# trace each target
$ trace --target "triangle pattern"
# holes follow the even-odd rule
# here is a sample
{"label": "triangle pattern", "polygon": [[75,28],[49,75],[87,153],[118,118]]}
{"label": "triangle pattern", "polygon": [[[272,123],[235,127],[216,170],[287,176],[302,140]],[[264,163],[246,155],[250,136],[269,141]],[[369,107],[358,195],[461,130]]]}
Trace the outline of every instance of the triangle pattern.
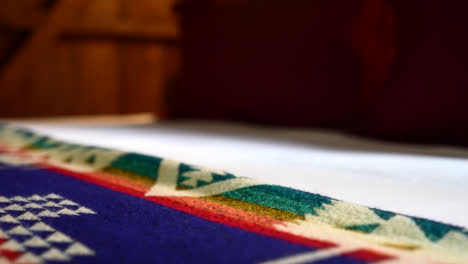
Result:
{"label": "triangle pattern", "polygon": [[5,233],[4,232],[1,228],[0,230],[0,239],[7,239],[10,237]]}
{"label": "triangle pattern", "polygon": [[412,245],[421,245],[426,244],[429,242],[424,233],[411,219],[405,216],[397,215],[388,220],[384,222],[373,231],[373,234],[380,235],[389,239]]}
{"label": "triangle pattern", "polygon": [[78,216],[79,214],[72,210],[65,208],[57,212],[59,214],[67,215],[71,215]]}
{"label": "triangle pattern", "polygon": [[390,212],[381,210],[374,208],[370,208],[374,213],[384,220],[388,220],[396,215],[395,213]]}
{"label": "triangle pattern", "polygon": [[36,194],[37,195],[34,195],[28,198],[30,201],[46,201],[46,199],[45,199],[40,196]]}
{"label": "triangle pattern", "polygon": [[50,199],[62,199],[64,198],[59,195],[52,193],[50,194],[49,194],[43,198]]}
{"label": "triangle pattern", "polygon": [[51,232],[56,231],[53,228],[46,224],[42,222],[38,222],[31,227],[29,229],[33,231],[37,231],[42,232],[40,231],[47,232]]}
{"label": "triangle pattern", "polygon": [[[0,237],[3,241],[0,245],[0,249],[3,250],[25,253],[15,258],[15,263],[22,264],[29,264],[42,263],[48,261],[67,261],[71,260],[71,256],[90,256],[95,255],[94,251],[83,244],[75,241],[67,235],[57,231],[52,227],[41,221],[40,217],[50,217],[57,218],[61,215],[67,215],[78,216],[81,214],[98,214],[90,208],[82,206],[75,202],[64,198],[54,193],[51,193],[45,196],[41,196],[37,194],[28,197],[16,196],[9,198],[0,195],[0,204],[4,203],[0,208],[0,222],[15,224],[13,228],[4,230],[0,229]],[[51,232],[36,235],[31,232]],[[24,221],[38,221],[30,224],[25,223]],[[24,252],[28,247],[33,252]],[[5,259],[0,256],[0,264]],[[59,243],[54,245],[57,247],[51,247],[52,243]],[[19,220],[28,227],[23,226]]]}
{"label": "triangle pattern", "polygon": [[75,242],[64,252],[69,255],[82,256],[90,256],[96,254],[92,250],[82,244],[78,242]]}
{"label": "triangle pattern", "polygon": [[94,164],[96,161],[96,155],[94,154],[90,156],[85,160],[85,161],[90,164]]}
{"label": "triangle pattern", "polygon": [[13,239],[11,239],[6,242],[1,244],[0,247],[0,249],[4,249],[14,251],[24,251],[24,247],[15,240]]}
{"label": "triangle pattern", "polygon": [[26,202],[27,204],[28,200],[23,197],[19,196],[14,196],[14,197],[10,199],[10,200],[18,202]]}
{"label": "triangle pattern", "polygon": [[46,240],[49,242],[64,243],[71,243],[72,241],[72,239],[64,234],[60,232],[57,231],[48,237],[47,238]]}
{"label": "triangle pattern", "polygon": [[75,211],[76,213],[87,214],[95,214],[97,213],[92,210],[88,208],[85,207],[81,207],[79,208]]}
{"label": "triangle pattern", "polygon": [[28,247],[43,248],[50,247],[50,246],[46,241],[41,238],[37,236],[35,236],[30,239],[24,242],[23,245]]}
{"label": "triangle pattern", "polygon": [[45,210],[38,214],[39,217],[50,217],[55,218],[60,217],[59,215],[55,213],[48,210]]}
{"label": "triangle pattern", "polygon": [[35,203],[29,203],[25,205],[24,208],[40,209],[44,208],[40,205]]}
{"label": "triangle pattern", "polygon": [[30,212],[27,212],[18,217],[19,220],[36,221],[40,220],[40,218],[39,218]]}
{"label": "triangle pattern", "polygon": [[[364,225],[377,224],[385,222],[371,210],[364,206],[337,201],[334,201],[331,205],[327,204],[323,205],[324,209],[316,209],[317,216],[311,215],[306,215],[306,219],[312,219],[314,218],[319,221],[339,227],[344,227]],[[349,217],[351,216],[360,216],[358,217]]]}
{"label": "triangle pattern", "polygon": [[62,201],[58,204],[63,205],[78,206],[79,206],[78,204],[72,201],[68,200],[64,200]]}
{"label": "triangle pattern", "polygon": [[13,204],[9,206],[2,209],[9,211],[25,211],[25,209],[19,205],[15,204]]}
{"label": "triangle pattern", "polygon": [[16,224],[20,223],[20,222],[10,215],[6,214],[8,215],[6,215],[2,217],[0,217],[0,222],[11,223]]}
{"label": "triangle pattern", "polygon": [[41,255],[41,258],[45,260],[54,261],[68,261],[69,259],[69,257],[61,252],[61,251],[55,248],[51,248],[51,249]]}
{"label": "triangle pattern", "polygon": [[0,203],[11,203],[11,201],[7,198],[3,196],[0,196]]}
{"label": "triangle pattern", "polygon": [[32,264],[41,263],[41,259],[35,255],[29,252],[25,254],[24,254],[15,261],[15,264]]}
{"label": "triangle pattern", "polygon": [[437,242],[437,245],[444,248],[450,248],[456,250],[460,252],[465,252],[465,254],[467,254],[466,249],[468,246],[468,237],[462,233],[454,231],[449,231],[444,237]]}
{"label": "triangle pattern", "polygon": [[22,226],[20,225],[17,226],[8,231],[9,234],[20,235],[32,235],[31,232],[30,232]]}
{"label": "triangle pattern", "polygon": [[461,229],[459,228],[451,227],[451,226],[436,222],[433,221],[420,218],[411,218],[418,227],[423,231],[427,238],[434,242],[436,242],[442,238],[450,231],[457,231]]}
{"label": "triangle pattern", "polygon": [[365,233],[370,233],[376,229],[380,224],[364,224],[362,225],[346,226],[345,229],[356,231],[359,231]]}
{"label": "triangle pattern", "polygon": [[61,206],[56,203],[52,201],[50,201],[48,202],[42,206],[49,207],[57,207],[61,208],[63,206]]}

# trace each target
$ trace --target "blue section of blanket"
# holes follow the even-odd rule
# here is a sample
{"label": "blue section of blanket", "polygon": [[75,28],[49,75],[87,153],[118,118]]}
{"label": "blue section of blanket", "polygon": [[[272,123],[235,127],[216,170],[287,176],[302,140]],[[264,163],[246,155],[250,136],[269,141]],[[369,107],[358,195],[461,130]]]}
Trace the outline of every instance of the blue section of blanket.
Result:
{"label": "blue section of blanket", "polygon": [[[314,251],[315,249],[246,231],[216,223],[145,200],[43,169],[9,167],[4,165],[0,167],[0,196],[9,198],[11,203],[0,203],[3,212],[0,217],[10,214],[19,223],[1,222],[0,227],[10,238],[23,245],[25,251],[30,252],[37,256],[45,255],[52,262],[61,258],[76,263],[255,263],[301,253]],[[21,201],[21,199],[37,195],[44,197],[50,194],[57,194],[60,198],[52,196],[44,200]],[[31,234],[21,234],[21,228],[18,232],[10,231],[21,226]],[[50,227],[49,231],[41,230],[39,223],[43,223]],[[48,246],[38,247],[37,240],[45,241]],[[92,211],[74,215],[81,208]],[[25,210],[14,210],[16,204]],[[25,212],[30,212],[29,219]],[[31,242],[32,237],[38,238]]]}

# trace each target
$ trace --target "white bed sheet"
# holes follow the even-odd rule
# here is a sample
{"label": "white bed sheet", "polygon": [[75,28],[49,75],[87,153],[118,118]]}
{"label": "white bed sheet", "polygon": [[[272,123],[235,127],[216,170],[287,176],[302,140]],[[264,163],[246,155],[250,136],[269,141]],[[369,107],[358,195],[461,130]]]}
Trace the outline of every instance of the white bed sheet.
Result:
{"label": "white bed sheet", "polygon": [[280,185],[329,196],[338,199],[419,217],[423,217],[461,226],[468,227],[468,149],[439,146],[417,146],[389,143],[353,137],[335,132],[319,130],[298,130],[249,126],[230,123],[198,122],[180,122],[160,122],[153,125],[135,126],[90,126],[23,124],[22,125],[57,138],[83,144],[89,144],[158,156],[229,172]]}

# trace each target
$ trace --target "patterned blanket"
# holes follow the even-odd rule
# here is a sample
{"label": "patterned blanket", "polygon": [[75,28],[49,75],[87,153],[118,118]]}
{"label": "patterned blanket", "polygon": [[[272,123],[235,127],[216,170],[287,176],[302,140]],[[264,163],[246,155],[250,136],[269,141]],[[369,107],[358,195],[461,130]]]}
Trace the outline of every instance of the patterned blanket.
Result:
{"label": "patterned blanket", "polygon": [[315,194],[274,185],[220,171],[215,171],[166,159],[90,146],[71,144],[25,130],[3,125],[0,129],[0,263],[49,263],[62,262],[87,263],[468,263],[468,229],[429,220],[366,207]]}

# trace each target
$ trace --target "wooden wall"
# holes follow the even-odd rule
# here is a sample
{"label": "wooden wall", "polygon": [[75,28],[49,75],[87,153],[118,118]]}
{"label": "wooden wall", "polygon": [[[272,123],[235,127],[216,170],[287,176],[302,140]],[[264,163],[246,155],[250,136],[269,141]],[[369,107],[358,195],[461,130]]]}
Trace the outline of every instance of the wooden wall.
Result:
{"label": "wooden wall", "polygon": [[176,75],[178,66],[178,51],[177,47],[178,33],[175,16],[172,8],[174,0],[54,0],[16,0],[1,2],[0,15],[0,117],[17,117],[108,114],[147,112],[162,114],[164,110],[164,92],[169,81]]}

